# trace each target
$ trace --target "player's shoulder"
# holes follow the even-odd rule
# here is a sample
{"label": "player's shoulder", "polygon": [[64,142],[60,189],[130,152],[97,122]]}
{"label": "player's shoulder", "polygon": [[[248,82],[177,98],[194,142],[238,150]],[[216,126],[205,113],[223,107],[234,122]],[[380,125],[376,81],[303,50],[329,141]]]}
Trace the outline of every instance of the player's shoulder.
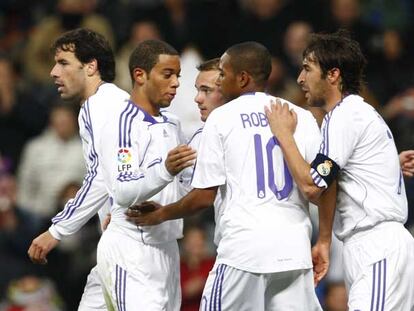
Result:
{"label": "player's shoulder", "polygon": [[102,83],[104,84],[100,85],[96,93],[90,97],[89,97],[88,101],[93,103],[96,102],[111,103],[118,102],[118,101],[122,102],[128,99],[130,96],[128,93],[112,83]]}
{"label": "player's shoulder", "polygon": [[178,126],[180,125],[180,121],[178,116],[168,110],[161,110],[160,112],[164,118],[165,122],[167,122]]}

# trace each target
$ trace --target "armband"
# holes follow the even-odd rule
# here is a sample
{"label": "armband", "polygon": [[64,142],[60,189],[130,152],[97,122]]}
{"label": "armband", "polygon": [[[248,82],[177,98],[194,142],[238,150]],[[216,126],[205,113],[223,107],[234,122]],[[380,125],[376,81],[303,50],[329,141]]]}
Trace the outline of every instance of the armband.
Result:
{"label": "armband", "polygon": [[328,187],[335,179],[340,169],[340,168],[333,160],[326,156],[320,153],[318,153],[316,157],[312,163],[311,164],[311,168],[312,168],[316,171],[320,178],[324,180]]}

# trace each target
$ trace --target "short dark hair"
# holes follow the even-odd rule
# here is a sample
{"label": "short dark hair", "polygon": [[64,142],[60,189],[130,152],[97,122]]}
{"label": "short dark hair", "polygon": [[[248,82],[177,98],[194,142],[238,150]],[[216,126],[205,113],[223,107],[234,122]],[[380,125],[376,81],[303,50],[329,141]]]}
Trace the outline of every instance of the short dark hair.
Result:
{"label": "short dark hair", "polygon": [[152,39],[150,40],[145,40],[139,43],[134,50],[130,56],[129,61],[129,69],[132,81],[134,81],[133,74],[134,69],[139,68],[143,69],[145,72],[149,73],[157,63],[159,60],[159,55],[179,55],[176,49],[164,41]]}
{"label": "short dark hair", "polygon": [[311,34],[308,44],[303,53],[303,59],[307,58],[318,63],[321,69],[323,78],[327,76],[328,71],[334,68],[338,68],[342,79],[341,92],[343,94],[357,94],[361,91],[363,84],[363,74],[366,64],[366,60],[361,50],[359,43],[351,38],[350,33],[346,30],[341,29],[334,33],[328,34],[318,33],[320,34]]}
{"label": "short dark hair", "polygon": [[219,66],[220,58],[216,58],[208,60],[207,60],[201,63],[197,66],[197,69],[201,72],[206,71],[219,70]]}
{"label": "short dark hair", "polygon": [[268,79],[272,69],[270,52],[268,50],[265,46],[257,42],[251,41],[236,44],[227,49],[226,52],[230,57],[230,63],[234,72],[239,74],[241,71],[245,71],[250,74],[257,85],[266,85]]}
{"label": "short dark hair", "polygon": [[106,82],[112,82],[115,78],[115,63],[113,51],[108,41],[100,34],[88,29],[82,28],[78,28],[64,33],[55,41],[51,48],[54,53],[58,50],[73,52],[79,61],[84,64],[96,59],[98,65],[98,69],[102,80]]}

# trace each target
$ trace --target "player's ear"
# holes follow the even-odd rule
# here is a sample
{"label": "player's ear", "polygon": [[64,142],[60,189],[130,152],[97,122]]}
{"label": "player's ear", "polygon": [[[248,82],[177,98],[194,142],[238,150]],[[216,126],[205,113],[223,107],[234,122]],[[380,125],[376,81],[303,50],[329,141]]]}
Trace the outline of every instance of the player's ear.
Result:
{"label": "player's ear", "polygon": [[335,68],[328,70],[327,74],[327,78],[330,83],[333,84],[339,83],[341,80],[341,73],[339,68]]}
{"label": "player's ear", "polygon": [[92,76],[96,74],[98,71],[98,64],[96,59],[92,59],[90,62],[86,63],[86,71],[88,76]]}
{"label": "player's ear", "polygon": [[146,71],[141,68],[138,68],[138,67],[133,70],[133,78],[136,84],[137,83],[139,85],[143,85],[147,77],[147,75]]}
{"label": "player's ear", "polygon": [[249,74],[245,71],[241,71],[238,75],[238,81],[240,88],[245,88],[249,83],[251,78]]}

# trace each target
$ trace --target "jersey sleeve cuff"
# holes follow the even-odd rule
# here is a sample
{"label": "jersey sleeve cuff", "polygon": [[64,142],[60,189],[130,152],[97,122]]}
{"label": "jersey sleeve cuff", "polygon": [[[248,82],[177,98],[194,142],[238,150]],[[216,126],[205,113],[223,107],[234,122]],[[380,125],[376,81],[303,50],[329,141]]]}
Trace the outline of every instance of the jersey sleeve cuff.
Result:
{"label": "jersey sleeve cuff", "polygon": [[63,236],[58,232],[55,226],[55,225],[52,224],[49,228],[48,230],[49,232],[52,236],[54,238],[58,240],[61,240]]}
{"label": "jersey sleeve cuff", "polygon": [[318,173],[314,168],[311,168],[310,171],[311,176],[315,185],[320,188],[327,188],[328,185],[327,184],[324,179],[322,179],[320,175]]}

